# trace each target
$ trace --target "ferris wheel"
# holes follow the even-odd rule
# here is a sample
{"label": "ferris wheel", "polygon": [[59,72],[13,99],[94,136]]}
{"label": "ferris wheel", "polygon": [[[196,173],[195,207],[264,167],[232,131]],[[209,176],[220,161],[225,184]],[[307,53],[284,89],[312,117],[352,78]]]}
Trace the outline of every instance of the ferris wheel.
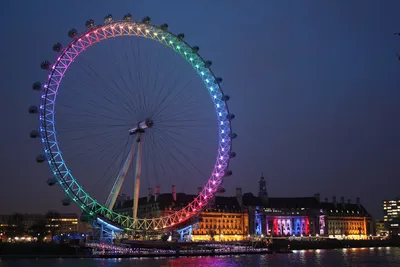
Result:
{"label": "ferris wheel", "polygon": [[[31,138],[40,138],[44,152],[36,158],[37,163],[47,162],[53,177],[47,181],[49,185],[59,184],[65,193],[64,206],[74,201],[85,213],[125,229],[162,231],[176,226],[188,220],[204,209],[221,187],[224,177],[230,176],[229,161],[237,155],[232,150],[232,141],[237,135],[232,132],[231,121],[235,117],[228,109],[229,96],[223,93],[221,86],[222,79],[215,76],[211,69],[212,62],[203,59],[199,54],[199,47],[189,45],[184,39],[184,34],[174,34],[169,31],[167,23],[159,26],[150,23],[149,16],[140,21],[134,21],[129,13],[120,20],[114,20],[110,14],[105,17],[104,24],[96,25],[93,20],[86,21],[86,31],[80,34],[73,28],[67,33],[71,40],[65,48],[59,42],[52,47],[57,54],[55,62],[43,61],[40,68],[47,71],[47,80],[43,83],[35,82],[32,89],[41,93],[40,106],[29,106],[29,113],[39,114],[39,129],[31,131]],[[162,180],[175,179],[174,183],[181,181],[193,186],[194,177],[203,177],[205,184],[186,206],[160,217],[138,217],[139,198],[143,173],[149,177]],[[115,211],[116,200],[124,187],[133,193],[131,214],[127,215]],[[159,71],[164,48],[171,52],[171,58],[183,58],[185,68],[191,72],[171,78],[175,64],[169,59],[164,62],[165,70]],[[197,95],[204,92],[211,97],[210,105],[213,123],[205,122],[201,116],[207,113]],[[179,78],[186,78],[193,73],[203,89],[199,94],[195,86],[177,86]],[[200,168],[190,157],[200,156],[201,165],[211,158],[211,166]],[[197,147],[193,147],[194,141],[211,134],[216,142],[199,142]],[[213,157],[199,155],[202,148],[212,150]],[[153,52],[143,52],[146,47],[158,45]],[[108,181],[109,188],[98,181],[100,176]],[[87,187],[93,187],[96,192],[93,196]],[[104,57],[114,63],[104,63]],[[100,189],[106,198],[101,200]],[[83,57],[92,50],[92,56]],[[102,72],[96,71],[96,67],[103,68]],[[133,180],[132,184],[127,182],[130,176]],[[138,62],[137,66],[133,67],[132,61]],[[126,65],[118,64],[126,59]],[[154,74],[142,74],[146,70]],[[102,42],[110,45],[102,47]],[[209,168],[208,175],[203,172]],[[202,125],[205,130],[198,130]],[[149,59],[153,54],[154,60]],[[128,62],[129,57],[134,59]]]}

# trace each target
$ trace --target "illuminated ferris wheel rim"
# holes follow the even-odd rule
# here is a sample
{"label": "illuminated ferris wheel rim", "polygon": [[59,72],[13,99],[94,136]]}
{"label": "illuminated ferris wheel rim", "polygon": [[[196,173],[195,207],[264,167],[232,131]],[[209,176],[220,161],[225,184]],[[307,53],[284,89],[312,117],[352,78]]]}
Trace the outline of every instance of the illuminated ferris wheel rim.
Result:
{"label": "illuminated ferris wheel rim", "polygon": [[[232,140],[236,135],[231,132],[231,120],[235,116],[229,113],[227,102],[230,98],[224,94],[220,85],[221,79],[216,77],[210,69],[211,62],[204,60],[198,53],[198,47],[192,47],[183,40],[184,34],[175,35],[167,31],[168,27],[165,23],[159,27],[149,23],[150,19],[146,18],[141,22],[136,22],[126,16],[120,21],[109,20],[103,25],[94,26],[94,22],[90,21],[86,32],[78,36],[74,30],[69,31],[69,36],[74,38],[65,49],[61,49],[61,44],[57,44],[52,48],[61,53],[53,65],[46,61],[42,64],[42,68],[50,70],[47,81],[43,87],[39,111],[40,123],[40,136],[44,151],[44,158],[47,162],[54,176],[65,192],[84,211],[93,216],[104,218],[127,229],[146,230],[157,230],[172,227],[189,219],[203,209],[211,199],[221,184],[223,177],[232,174],[228,169],[230,158],[235,156],[235,152],[231,152]],[[210,95],[216,109],[219,128],[219,140],[217,158],[210,177],[200,193],[187,206],[176,212],[164,217],[149,219],[137,219],[119,214],[101,204],[93,198],[81,187],[72,174],[63,158],[62,153],[58,145],[54,114],[58,89],[64,75],[75,58],[88,48],[95,44],[108,39],[121,36],[135,36],[154,40],[165,45],[181,55],[196,71],[203,81]]]}

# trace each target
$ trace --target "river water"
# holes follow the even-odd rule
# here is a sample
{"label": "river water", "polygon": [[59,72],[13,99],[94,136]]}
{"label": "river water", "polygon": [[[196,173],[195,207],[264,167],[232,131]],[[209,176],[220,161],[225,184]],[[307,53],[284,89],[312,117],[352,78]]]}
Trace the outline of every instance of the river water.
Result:
{"label": "river water", "polygon": [[292,254],[245,255],[239,256],[207,257],[175,258],[132,259],[48,259],[26,260],[0,260],[0,267],[98,267],[150,267],[157,266],[180,267],[220,267],[237,266],[254,267],[258,266],[279,267],[305,266],[310,267],[392,267],[400,267],[400,248],[366,248],[362,249],[318,250],[296,251]]}

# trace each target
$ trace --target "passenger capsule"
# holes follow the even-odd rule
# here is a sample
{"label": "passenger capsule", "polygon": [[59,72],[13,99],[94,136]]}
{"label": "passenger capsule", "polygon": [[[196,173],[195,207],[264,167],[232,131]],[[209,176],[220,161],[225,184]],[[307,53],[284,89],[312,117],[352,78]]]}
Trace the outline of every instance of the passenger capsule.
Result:
{"label": "passenger capsule", "polygon": [[41,83],[37,81],[38,82],[33,83],[32,88],[32,89],[36,91],[40,91],[42,88],[42,87]]}
{"label": "passenger capsule", "polygon": [[57,183],[58,183],[57,179],[53,177],[52,178],[48,178],[46,182],[49,186],[52,186],[56,184]]}
{"label": "passenger capsule", "polygon": [[91,19],[87,21],[86,21],[85,25],[87,29],[93,28],[95,25],[94,21],[95,20]]}
{"label": "passenger capsule", "polygon": [[217,84],[220,84],[222,82],[222,78],[220,77],[215,78],[215,81],[213,81]]}
{"label": "passenger capsule", "polygon": [[72,29],[68,32],[68,36],[71,38],[75,38],[77,35],[77,30],[76,29]]}
{"label": "passenger capsule", "polygon": [[168,30],[168,24],[164,23],[166,24],[162,24],[160,27],[161,30],[166,31]]}
{"label": "passenger capsule", "polygon": [[45,161],[46,160],[45,155],[41,154],[42,155],[38,155],[36,158],[36,162],[41,163]]}
{"label": "passenger capsule", "polygon": [[111,14],[109,14],[105,16],[104,21],[105,24],[109,23],[113,21],[113,18]]}
{"label": "passenger capsule", "polygon": [[230,113],[230,114],[227,115],[227,119],[229,120],[233,120],[235,117],[235,115]]}
{"label": "passenger capsule", "polygon": [[229,155],[230,158],[235,158],[236,156],[236,152],[230,152]]}
{"label": "passenger capsule", "polygon": [[196,53],[199,51],[199,47],[198,46],[194,46],[193,48],[192,46],[192,50]]}
{"label": "passenger capsule", "polygon": [[227,95],[223,95],[221,99],[223,101],[227,101],[231,98]]}
{"label": "passenger capsule", "polygon": [[179,40],[183,40],[185,36],[183,33],[181,33],[177,35],[177,37]]}
{"label": "passenger capsule", "polygon": [[66,197],[66,199],[65,197],[62,201],[62,205],[65,206],[69,206],[71,204],[71,200],[70,199]]}
{"label": "passenger capsule", "polygon": [[32,130],[30,133],[30,138],[35,138],[39,137],[39,132],[36,130]]}
{"label": "passenger capsule", "polygon": [[29,107],[28,111],[30,114],[34,114],[38,113],[38,107],[34,105],[33,105]]}
{"label": "passenger capsule", "polygon": [[231,139],[233,139],[237,138],[237,134],[235,133],[231,133],[230,135]]}
{"label": "passenger capsule", "polygon": [[210,61],[205,61],[205,67],[209,68],[212,64],[212,62]]}
{"label": "passenger capsule", "polygon": [[151,20],[150,17],[146,16],[146,17],[142,19],[142,22],[146,24],[149,24]]}
{"label": "passenger capsule", "polygon": [[61,43],[57,43],[53,45],[53,51],[56,52],[60,52],[62,49],[62,44]]}
{"label": "passenger capsule", "polygon": [[224,175],[224,177],[227,177],[232,175],[233,174],[231,170],[227,170]]}
{"label": "passenger capsule", "polygon": [[132,21],[132,15],[129,13],[128,13],[124,15],[123,18],[124,21]]}
{"label": "passenger capsule", "polygon": [[42,62],[41,65],[40,65],[43,70],[49,70],[51,67],[51,63],[48,61],[46,60]]}

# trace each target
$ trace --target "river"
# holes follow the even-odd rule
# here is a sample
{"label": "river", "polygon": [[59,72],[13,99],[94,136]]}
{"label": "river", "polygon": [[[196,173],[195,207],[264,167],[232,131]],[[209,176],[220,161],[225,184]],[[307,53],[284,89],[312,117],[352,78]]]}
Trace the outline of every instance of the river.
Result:
{"label": "river", "polygon": [[243,266],[248,267],[252,266],[285,267],[300,266],[315,267],[392,267],[400,267],[400,248],[365,248],[363,249],[314,250],[302,251],[296,251],[291,254],[251,255],[214,257],[167,258],[137,259],[49,259],[23,260],[0,260],[0,267],[98,267],[151,267],[156,266],[181,267],[214,267]]}

